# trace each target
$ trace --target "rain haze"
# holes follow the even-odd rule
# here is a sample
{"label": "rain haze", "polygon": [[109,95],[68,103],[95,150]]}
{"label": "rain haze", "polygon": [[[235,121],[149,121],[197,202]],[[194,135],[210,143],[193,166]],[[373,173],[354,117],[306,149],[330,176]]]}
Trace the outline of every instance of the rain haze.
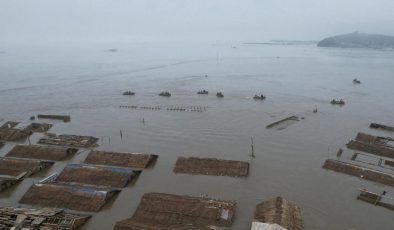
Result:
{"label": "rain haze", "polygon": [[394,0],[194,0],[0,0],[0,229],[36,229],[38,224],[42,229],[121,230],[183,229],[248,230],[336,230],[393,229],[394,187]]}
{"label": "rain haze", "polygon": [[13,0],[1,0],[0,17],[1,41],[45,42],[50,41],[192,41],[263,41],[273,39],[309,40],[319,40],[327,36],[357,31],[364,32],[394,35],[393,27],[394,17],[392,10],[394,6],[394,2],[389,0],[370,1],[366,0],[323,0],[319,1],[307,0],[259,0],[249,1],[221,0],[213,1],[203,0],[199,1],[181,0],[146,1],[120,0],[111,1],[95,0],[80,1],[76,0],[39,0],[35,1]]}

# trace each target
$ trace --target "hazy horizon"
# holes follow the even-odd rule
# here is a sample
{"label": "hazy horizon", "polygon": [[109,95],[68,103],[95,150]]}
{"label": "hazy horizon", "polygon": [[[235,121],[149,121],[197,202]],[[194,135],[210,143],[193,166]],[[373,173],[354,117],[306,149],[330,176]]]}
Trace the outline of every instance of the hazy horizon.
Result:
{"label": "hazy horizon", "polygon": [[162,41],[207,41],[212,42],[235,41],[248,41],[252,42],[274,40],[320,40],[328,36],[353,32],[374,33],[390,35],[394,35],[394,15],[391,11],[394,7],[394,1],[384,0],[373,1],[365,0],[324,0],[320,1],[306,0],[293,1],[287,0],[249,0],[245,1],[225,0],[210,1],[204,0],[197,1],[185,0],[158,1],[148,0],[144,1],[124,0],[111,1],[97,0],[78,1],[74,0],[39,0],[35,1],[9,0],[0,0],[0,42],[21,42],[28,43],[51,42],[119,42]]}

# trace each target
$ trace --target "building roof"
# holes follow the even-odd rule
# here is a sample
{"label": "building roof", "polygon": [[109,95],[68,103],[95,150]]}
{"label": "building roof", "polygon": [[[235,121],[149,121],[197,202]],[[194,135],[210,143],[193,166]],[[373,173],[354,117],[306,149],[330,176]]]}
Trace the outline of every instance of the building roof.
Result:
{"label": "building roof", "polygon": [[245,177],[248,175],[249,167],[249,163],[247,162],[227,160],[218,159],[210,158],[182,157],[178,157],[174,170],[175,173],[198,174],[203,175],[228,176],[233,177]]}
{"label": "building roof", "polygon": [[68,164],[63,170],[55,181],[60,182],[75,183],[89,185],[100,186],[117,187],[119,188],[124,187],[136,176],[136,172],[128,168],[115,167],[101,166],[90,165],[74,164]]}
{"label": "building roof", "polygon": [[157,159],[157,155],[150,154],[134,153],[123,153],[117,152],[101,151],[97,151],[95,150],[90,152],[90,153],[83,163],[108,165],[124,167],[137,168],[143,169],[148,167],[153,161]]}
{"label": "building roof", "polygon": [[44,207],[52,207],[70,209],[74,210],[91,212],[95,212],[99,211],[104,204],[112,197],[120,191],[116,189],[107,189],[101,188],[99,189],[90,187],[66,185],[62,184],[33,184],[20,200],[20,203],[43,206]]}
{"label": "building roof", "polygon": [[277,197],[261,203],[256,206],[255,213],[254,217],[256,221],[269,224],[276,224],[280,226],[289,230],[304,230],[302,215],[301,217],[301,212],[300,208],[296,205],[292,203],[281,197]]}
{"label": "building roof", "polygon": [[75,154],[78,150],[79,149],[73,148],[57,147],[53,146],[35,145],[17,145],[5,156],[9,157],[28,158],[41,159],[59,161],[64,160]]}
{"label": "building roof", "polygon": [[211,229],[208,227],[213,226],[228,227],[232,225],[232,221],[235,214],[235,209],[236,203],[232,201],[215,200],[213,199],[197,197],[183,196],[159,193],[146,193],[142,198],[134,214],[131,218],[117,222],[113,230],[141,230],[174,229],[179,230],[196,229],[200,230]]}
{"label": "building roof", "polygon": [[6,175],[10,176],[17,177],[22,174],[25,176],[28,176],[35,173],[40,171],[45,168],[50,166],[55,162],[47,161],[36,160],[30,159],[26,159],[10,158],[6,157],[8,158],[0,158],[0,175]]}

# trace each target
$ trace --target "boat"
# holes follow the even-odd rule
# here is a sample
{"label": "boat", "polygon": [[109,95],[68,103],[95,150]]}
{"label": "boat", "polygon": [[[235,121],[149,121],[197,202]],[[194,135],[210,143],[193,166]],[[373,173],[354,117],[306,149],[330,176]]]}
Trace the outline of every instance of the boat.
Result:
{"label": "boat", "polygon": [[264,100],[267,98],[262,94],[260,95],[255,95],[253,98],[253,99],[258,100]]}
{"label": "boat", "polygon": [[333,99],[330,103],[333,105],[344,105],[345,103],[342,99],[338,100]]}
{"label": "boat", "polygon": [[160,93],[159,96],[168,97],[172,96],[170,95],[172,94],[167,91],[164,91]]}
{"label": "boat", "polygon": [[204,90],[201,90],[197,92],[197,94],[202,95],[208,95],[208,91]]}
{"label": "boat", "polygon": [[356,84],[361,84],[361,81],[356,78],[354,80],[353,78],[353,83]]}
{"label": "boat", "polygon": [[131,96],[135,95],[135,92],[130,91],[126,91],[122,94],[125,95]]}
{"label": "boat", "polygon": [[215,95],[219,98],[223,98],[224,96],[222,92],[219,92]]}

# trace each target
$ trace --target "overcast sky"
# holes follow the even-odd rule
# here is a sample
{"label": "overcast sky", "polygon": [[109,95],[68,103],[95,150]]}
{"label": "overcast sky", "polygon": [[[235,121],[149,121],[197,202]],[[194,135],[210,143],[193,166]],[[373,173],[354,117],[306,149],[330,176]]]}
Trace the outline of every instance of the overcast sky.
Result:
{"label": "overcast sky", "polygon": [[212,41],[216,42],[225,41],[264,41],[272,39],[305,40],[318,40],[326,36],[357,31],[362,32],[387,34],[394,35],[394,0],[138,0],[0,0],[0,41],[131,41]]}

